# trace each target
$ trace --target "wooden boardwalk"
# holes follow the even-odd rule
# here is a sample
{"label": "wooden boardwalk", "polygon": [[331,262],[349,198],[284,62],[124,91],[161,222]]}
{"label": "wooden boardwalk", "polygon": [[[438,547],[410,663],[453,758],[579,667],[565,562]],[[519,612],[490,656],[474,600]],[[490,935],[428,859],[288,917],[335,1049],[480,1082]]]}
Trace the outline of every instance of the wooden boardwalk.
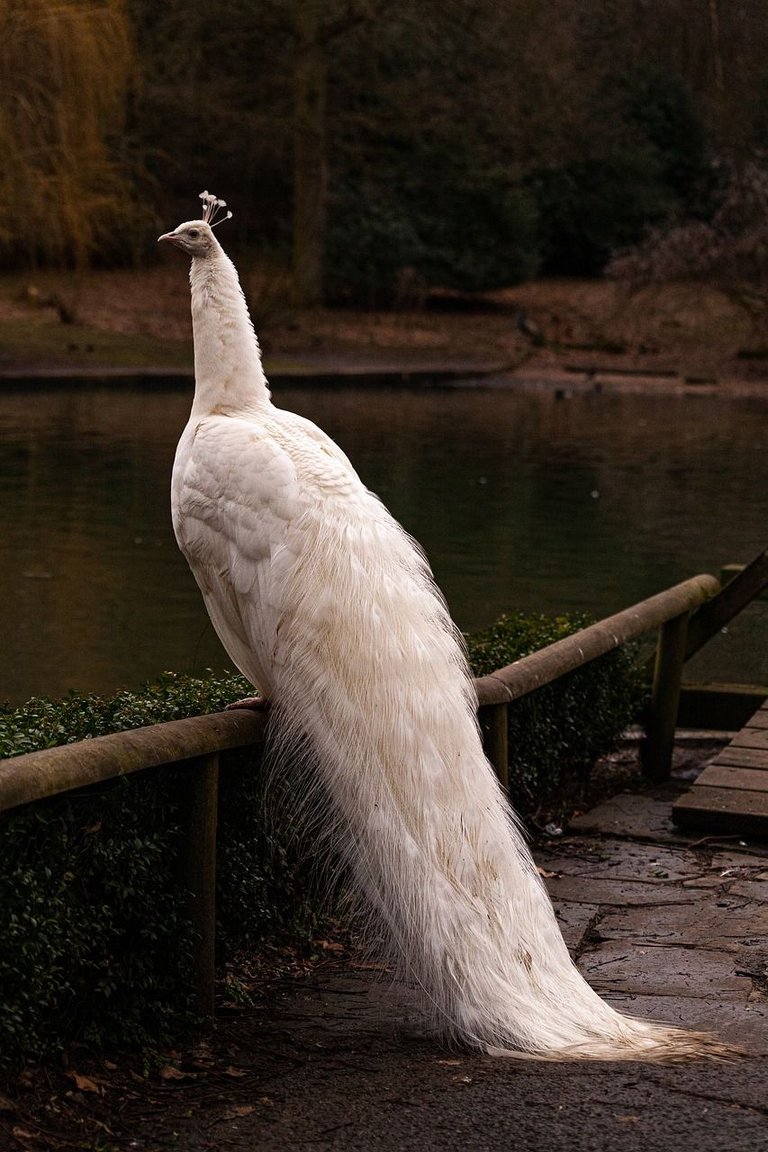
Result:
{"label": "wooden boardwalk", "polygon": [[673,804],[673,819],[680,827],[712,834],[741,834],[768,838],[768,700],[747,722],[747,724],[702,772],[691,789]]}

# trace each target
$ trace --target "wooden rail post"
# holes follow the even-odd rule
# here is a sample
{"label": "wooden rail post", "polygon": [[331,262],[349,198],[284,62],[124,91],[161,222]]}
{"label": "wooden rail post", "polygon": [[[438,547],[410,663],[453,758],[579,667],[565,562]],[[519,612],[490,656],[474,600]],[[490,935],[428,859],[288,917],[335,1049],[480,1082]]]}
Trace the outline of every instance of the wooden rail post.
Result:
{"label": "wooden rail post", "polygon": [[661,781],[670,775],[686,648],[689,611],[667,620],[659,629],[653,678],[652,695],[645,740],[642,746],[642,759],[644,774],[653,780]]}
{"label": "wooden rail post", "polygon": [[188,893],[190,919],[198,940],[195,955],[195,1002],[199,1015],[212,1023],[214,1016],[215,961],[215,913],[216,845],[219,763],[219,753],[210,753],[185,761],[190,778],[184,790],[181,812],[183,842],[180,861],[182,878]]}
{"label": "wooden rail post", "polygon": [[508,749],[508,705],[503,703],[484,706],[480,712],[480,719],[485,755],[493,766],[503,788],[507,790],[509,782]]}

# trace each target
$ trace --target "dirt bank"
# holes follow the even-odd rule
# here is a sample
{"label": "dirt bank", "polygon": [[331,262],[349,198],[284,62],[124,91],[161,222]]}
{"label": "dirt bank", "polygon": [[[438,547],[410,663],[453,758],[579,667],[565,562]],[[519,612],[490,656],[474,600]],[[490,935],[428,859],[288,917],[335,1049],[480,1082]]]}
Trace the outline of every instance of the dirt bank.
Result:
{"label": "dirt bank", "polygon": [[[419,306],[392,312],[366,312],[350,309],[299,311],[290,306],[285,283],[246,270],[242,277],[267,360],[283,370],[319,363],[354,363],[359,366],[457,364],[504,370],[543,379],[606,380],[638,386],[766,390],[768,395],[768,293],[693,283],[676,283],[636,289],[613,281],[546,280],[471,299],[439,294]],[[191,351],[187,269],[171,256],[154,269],[10,276],[0,280],[0,367],[6,371],[116,367],[191,370]]]}

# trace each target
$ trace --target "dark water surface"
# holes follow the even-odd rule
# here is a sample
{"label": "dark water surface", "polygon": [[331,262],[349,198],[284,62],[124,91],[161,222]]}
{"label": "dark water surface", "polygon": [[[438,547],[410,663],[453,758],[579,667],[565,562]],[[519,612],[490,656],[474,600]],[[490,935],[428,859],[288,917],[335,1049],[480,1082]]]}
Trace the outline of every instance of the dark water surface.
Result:
{"label": "dark water surface", "polygon": [[[418,391],[276,387],[275,401],[313,419],[341,444],[366,482],[426,549],[457,623],[466,631],[484,626],[505,610],[613,612],[702,570],[717,573],[722,563],[746,561],[768,544],[768,399],[582,393],[560,400],[550,390],[462,389]],[[102,692],[139,684],[162,670],[195,671],[227,664],[171,531],[168,489],[175,444],[187,418],[191,395],[182,390],[35,387],[0,392],[0,699],[19,701],[36,694],[59,695],[71,688]],[[695,678],[768,681],[768,603],[756,604],[691,666]]]}

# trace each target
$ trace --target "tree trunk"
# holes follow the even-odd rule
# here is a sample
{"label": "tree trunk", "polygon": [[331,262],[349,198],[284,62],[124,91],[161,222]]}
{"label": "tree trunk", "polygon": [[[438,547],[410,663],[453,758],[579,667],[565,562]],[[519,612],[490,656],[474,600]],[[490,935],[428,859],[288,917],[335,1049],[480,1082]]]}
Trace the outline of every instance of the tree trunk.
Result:
{"label": "tree trunk", "polygon": [[294,166],[293,259],[294,297],[298,305],[309,306],[319,303],[322,297],[323,262],[327,213],[326,104],[326,70],[325,45],[320,35],[318,12],[314,4],[300,4],[296,14],[298,41],[294,77]]}

